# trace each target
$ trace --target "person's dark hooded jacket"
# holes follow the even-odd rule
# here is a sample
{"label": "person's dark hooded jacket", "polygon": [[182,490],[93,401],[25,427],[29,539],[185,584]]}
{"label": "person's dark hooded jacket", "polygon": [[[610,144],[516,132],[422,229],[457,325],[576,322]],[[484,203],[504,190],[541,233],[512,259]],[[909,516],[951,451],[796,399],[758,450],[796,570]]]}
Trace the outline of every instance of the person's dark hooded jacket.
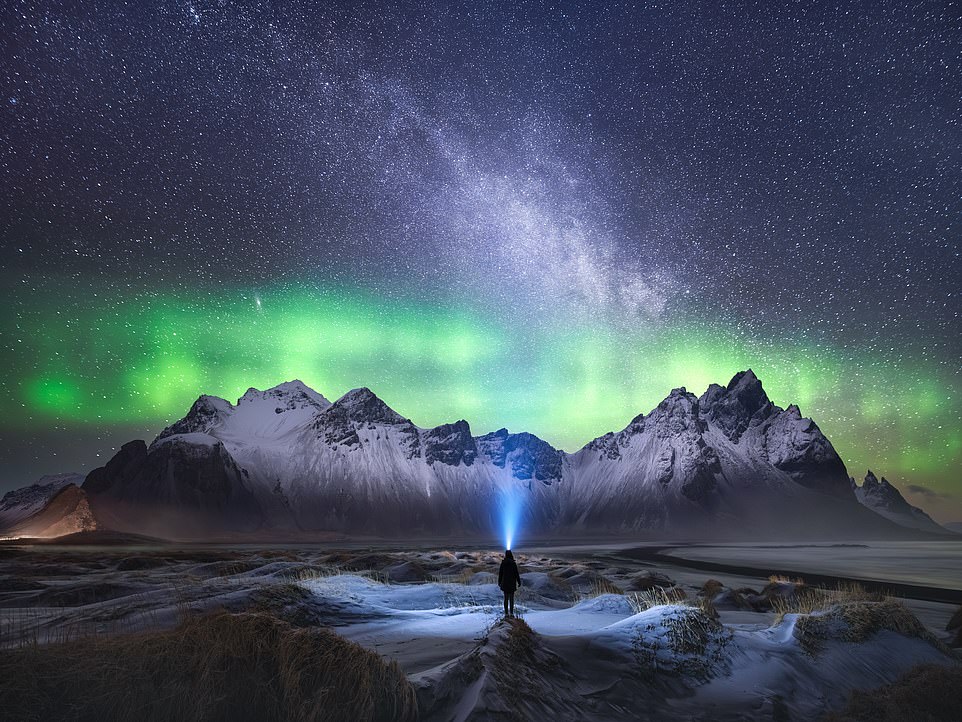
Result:
{"label": "person's dark hooded jacket", "polygon": [[507,555],[501,563],[498,576],[498,585],[501,590],[506,593],[513,593],[521,584],[521,580],[518,567],[512,555]]}

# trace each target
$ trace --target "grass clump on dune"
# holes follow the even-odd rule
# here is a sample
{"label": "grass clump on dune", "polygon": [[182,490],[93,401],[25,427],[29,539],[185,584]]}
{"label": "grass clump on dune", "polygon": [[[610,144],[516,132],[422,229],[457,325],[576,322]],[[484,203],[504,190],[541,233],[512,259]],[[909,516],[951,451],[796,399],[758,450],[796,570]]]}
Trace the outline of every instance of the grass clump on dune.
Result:
{"label": "grass clump on dune", "polygon": [[544,648],[538,635],[522,619],[508,618],[498,623],[494,632],[499,638],[492,664],[491,671],[499,702],[490,709],[490,719],[530,720],[574,719],[573,709],[578,696],[572,692],[574,682],[560,658]]}
{"label": "grass clump on dune", "polygon": [[[776,622],[780,622],[787,613],[808,614],[829,608],[836,604],[847,605],[855,603],[884,603],[888,599],[884,594],[868,591],[856,582],[844,582],[833,588],[809,587],[802,582],[796,585],[791,594],[785,595],[769,594],[771,608],[776,614]],[[899,602],[890,600],[894,605]]]}
{"label": "grass clump on dune", "polygon": [[652,607],[666,605],[674,605],[691,606],[685,592],[679,587],[664,588],[660,587],[654,587],[648,590],[637,592],[630,592],[626,596],[634,612],[638,613],[646,611]]}
{"label": "grass clump on dune", "polygon": [[294,720],[302,722],[329,720],[416,720],[417,705],[413,690],[398,666],[324,628],[296,629],[265,614],[220,614],[190,618],[173,630],[108,637],[89,637],[49,646],[29,645],[0,654],[0,705],[4,718],[22,720],[133,720],[145,722],[175,719],[186,722],[205,720]]}
{"label": "grass clump on dune", "polygon": [[605,594],[624,594],[623,590],[605,577],[601,576],[593,581],[591,593],[589,596],[593,598]]}
{"label": "grass clump on dune", "polygon": [[636,671],[643,677],[653,681],[657,678],[658,674],[680,676],[705,681],[716,675],[727,664],[725,650],[732,634],[707,612],[698,606],[676,605],[664,609],[663,613],[643,627],[634,630],[631,638],[633,652],[638,664]]}
{"label": "grass clump on dune", "polygon": [[892,631],[902,635],[922,639],[944,650],[944,647],[904,605],[892,598],[881,602],[871,601],[847,601],[833,604],[824,611],[800,615],[795,624],[794,635],[807,652],[815,655],[827,641],[863,642],[882,630]]}

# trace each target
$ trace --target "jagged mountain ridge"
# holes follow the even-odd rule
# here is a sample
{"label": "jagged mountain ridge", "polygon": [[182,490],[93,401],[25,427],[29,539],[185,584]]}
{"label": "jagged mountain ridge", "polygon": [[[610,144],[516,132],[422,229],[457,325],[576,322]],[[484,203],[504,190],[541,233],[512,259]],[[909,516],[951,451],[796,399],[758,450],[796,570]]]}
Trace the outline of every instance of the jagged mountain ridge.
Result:
{"label": "jagged mountain ridge", "polygon": [[205,537],[218,532],[274,533],[333,532],[387,536],[444,535],[490,536],[498,534],[503,509],[516,505],[523,533],[529,536],[651,533],[694,536],[838,533],[883,536],[898,528],[857,502],[842,460],[814,422],[802,417],[796,405],[783,410],[771,403],[753,371],[739,372],[725,387],[714,384],[699,398],[682,388],[673,390],[649,415],[638,414],[623,430],[597,438],[575,453],[564,453],[534,435],[501,430],[474,437],[466,420],[422,429],[387,405],[367,388],[354,389],[333,403],[297,380],[263,391],[250,389],[234,404],[214,396],[200,396],[184,418],[167,427],[150,445],[130,441],[105,466],[90,472],[83,486],[99,518],[112,528],[143,533]]}

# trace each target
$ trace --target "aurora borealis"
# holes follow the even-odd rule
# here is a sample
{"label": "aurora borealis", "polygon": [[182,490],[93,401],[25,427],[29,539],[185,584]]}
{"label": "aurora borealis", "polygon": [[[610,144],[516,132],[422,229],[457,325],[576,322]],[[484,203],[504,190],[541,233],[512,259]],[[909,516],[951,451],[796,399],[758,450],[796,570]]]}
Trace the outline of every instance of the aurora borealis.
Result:
{"label": "aurora borealis", "polygon": [[229,399],[297,377],[331,399],[364,385],[423,427],[465,417],[477,434],[500,428],[530,431],[569,451],[647,411],[678,385],[697,393],[751,366],[778,405],[796,403],[823,428],[857,479],[870,467],[941,521],[962,519],[962,389],[959,333],[962,125],[959,17],[938,3],[847,3],[776,10],[769,3],[699,4],[671,7],[606,4],[364,4],[160,3],[157,8],[99,3],[20,2],[4,10],[0,171],[3,245],[0,410],[0,492],[57,471],[92,469],[127,439],[154,435],[204,392]]}

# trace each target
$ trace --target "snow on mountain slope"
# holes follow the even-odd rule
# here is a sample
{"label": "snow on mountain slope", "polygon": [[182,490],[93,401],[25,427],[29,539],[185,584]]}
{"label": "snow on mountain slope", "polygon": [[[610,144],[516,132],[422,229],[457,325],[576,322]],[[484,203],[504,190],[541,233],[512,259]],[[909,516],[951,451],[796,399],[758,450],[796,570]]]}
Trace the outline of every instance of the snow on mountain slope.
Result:
{"label": "snow on mountain slope", "polygon": [[262,392],[251,387],[238,401],[236,406],[219,397],[204,395],[197,400],[188,412],[187,416],[166,429],[158,437],[158,441],[170,436],[195,432],[212,433],[221,440],[231,440],[238,444],[262,444],[282,441],[301,430],[312,421],[315,415],[331,406],[328,400],[299,381],[295,379]]}
{"label": "snow on mountain slope", "polygon": [[[480,449],[464,420],[430,429],[421,429],[386,405],[367,388],[350,391],[332,405],[316,413],[311,423],[291,439],[292,445],[252,445],[225,437],[225,446],[245,469],[251,470],[251,487],[257,489],[266,508],[270,506],[273,525],[284,524],[284,511],[299,529],[352,531],[356,533],[402,534],[420,532],[447,533],[488,531],[497,527],[497,512],[510,490],[528,478],[526,464],[504,466]],[[533,520],[545,525],[552,509],[551,500],[533,495]],[[506,433],[508,443],[523,448],[525,443]],[[513,461],[524,455],[515,448]]]}
{"label": "snow on mountain slope", "polygon": [[296,380],[264,391],[249,389],[235,405],[217,397],[201,396],[183,419],[166,428],[149,447],[142,442],[127,443],[107,465],[90,473],[84,485],[97,513],[137,532],[160,534],[172,523],[189,536],[223,530],[328,531],[389,536],[499,534],[503,509],[516,506],[524,534],[660,532],[710,536],[723,532],[769,534],[861,533],[882,535],[897,527],[857,503],[841,459],[813,421],[802,417],[795,405],[784,410],[771,403],[756,376],[750,370],[737,374],[726,387],[712,384],[701,398],[677,388],[647,416],[639,414],[624,430],[597,438],[575,454],[567,454],[528,433],[511,434],[505,429],[474,437],[466,420],[423,429],[392,409],[367,388],[354,389],[333,403]]}
{"label": "snow on mountain slope", "polygon": [[756,376],[750,370],[737,374],[725,388],[714,384],[699,399],[682,388],[674,390],[649,416],[638,415],[623,431],[598,438],[570,457],[571,481],[563,488],[566,525],[574,528],[637,531],[655,528],[703,534],[710,529],[722,534],[733,529],[760,534],[837,532],[844,524],[871,534],[882,531],[874,519],[857,508],[841,459],[813,421],[803,418],[795,405],[784,410],[771,403]]}
{"label": "snow on mountain slope", "polygon": [[683,388],[673,390],[648,417],[638,416],[621,432],[606,435],[593,441],[567,459],[568,474],[563,489],[566,526],[588,528],[619,528],[630,529],[667,528],[679,521],[708,516],[709,509],[700,502],[710,501],[723,477],[718,453],[706,441],[707,425],[699,416],[697,399]]}
{"label": "snow on mountain slope", "polygon": [[[166,428],[150,446],[129,443],[104,467],[91,473],[85,486],[93,495],[99,508],[126,527],[134,520],[141,531],[162,532],[150,526],[155,519],[193,534],[206,524],[233,529],[240,519],[246,529],[349,531],[353,533],[385,534],[487,532],[497,527],[499,510],[515,487],[522,487],[533,475],[543,482],[560,467],[561,453],[531,435],[500,431],[483,437],[486,451],[482,452],[464,420],[430,429],[418,428],[365,388],[351,390],[334,404],[295,381],[264,391],[250,390],[234,405],[217,397],[201,396],[185,418]],[[547,529],[557,507],[549,495],[519,490],[531,503],[526,515],[532,525]],[[137,513],[136,507],[164,507],[168,513],[153,516]],[[182,509],[185,519],[172,519],[176,509]],[[224,525],[226,511],[234,520]]]}
{"label": "snow on mountain slope", "polygon": [[937,533],[946,533],[946,529],[937,523],[921,509],[911,505],[906,501],[897,488],[891,485],[884,477],[879,481],[872,471],[868,470],[861,486],[857,485],[854,479],[850,479],[851,486],[859,502],[876,513],[903,527]]}
{"label": "snow on mountain slope", "polygon": [[70,472],[44,476],[35,483],[9,492],[0,499],[0,528],[9,528],[14,526],[19,522],[32,516],[43,509],[57,493],[70,484],[81,485],[84,480],[84,475]]}

